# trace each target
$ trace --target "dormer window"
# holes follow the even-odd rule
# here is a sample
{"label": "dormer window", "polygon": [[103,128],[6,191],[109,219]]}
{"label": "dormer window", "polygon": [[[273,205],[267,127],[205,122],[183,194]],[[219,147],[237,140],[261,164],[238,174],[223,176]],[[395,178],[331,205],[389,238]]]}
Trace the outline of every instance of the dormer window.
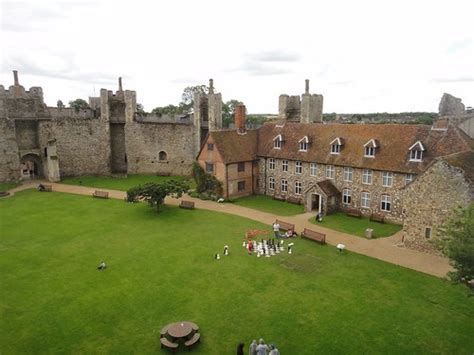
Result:
{"label": "dormer window", "polygon": [[274,143],[274,149],[281,149],[283,142],[283,140],[281,134],[277,136],[273,139]]}
{"label": "dormer window", "polygon": [[417,141],[416,143],[412,145],[409,149],[410,153],[410,157],[409,160],[415,162],[421,162],[423,157],[423,153],[425,150],[424,146],[423,145],[420,141]]}
{"label": "dormer window", "polygon": [[377,149],[379,145],[377,141],[375,139],[371,139],[366,143],[364,145],[364,157],[374,158],[375,157],[376,149]]}
{"label": "dormer window", "polygon": [[299,151],[307,152],[309,145],[309,140],[307,136],[304,136],[299,142]]}
{"label": "dormer window", "polygon": [[343,141],[339,136],[332,141],[330,142],[331,148],[331,154],[335,154],[336,155],[340,154],[341,148],[343,144]]}

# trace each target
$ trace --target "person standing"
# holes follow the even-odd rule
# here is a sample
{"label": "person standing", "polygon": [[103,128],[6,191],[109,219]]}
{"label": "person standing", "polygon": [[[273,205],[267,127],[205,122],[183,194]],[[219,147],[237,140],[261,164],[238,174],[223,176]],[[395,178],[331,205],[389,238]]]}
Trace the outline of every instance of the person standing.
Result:
{"label": "person standing", "polygon": [[256,351],[257,345],[257,341],[254,339],[250,345],[249,350],[249,355],[257,355],[257,349]]}
{"label": "person standing", "polygon": [[280,236],[279,229],[280,231],[280,225],[276,222],[272,225],[274,233],[276,238],[279,238]]}
{"label": "person standing", "polygon": [[238,347],[237,348],[237,355],[244,355],[244,343],[239,343]]}
{"label": "person standing", "polygon": [[270,350],[271,350],[269,354],[270,355],[280,355],[280,352],[279,351],[274,344],[271,344],[270,346]]}
{"label": "person standing", "polygon": [[259,355],[266,355],[268,350],[268,346],[267,346],[262,338],[259,340],[259,344],[256,348],[256,354]]}

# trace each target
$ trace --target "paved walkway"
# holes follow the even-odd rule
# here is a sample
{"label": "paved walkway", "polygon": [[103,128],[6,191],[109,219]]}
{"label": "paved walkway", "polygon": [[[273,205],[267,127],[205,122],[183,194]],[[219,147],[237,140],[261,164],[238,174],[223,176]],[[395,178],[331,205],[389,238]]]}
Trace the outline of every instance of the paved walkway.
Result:
{"label": "paved walkway", "polygon": [[[312,224],[307,220],[314,215],[307,213],[289,217],[276,215],[240,206],[230,203],[219,203],[197,199],[187,196],[183,199],[194,201],[196,208],[221,212],[241,216],[270,225],[274,222],[276,218],[295,224],[297,231],[309,228],[326,234],[326,240],[328,244],[333,245],[340,243],[345,244],[347,249],[365,255],[391,263],[439,277],[443,277],[452,269],[447,258],[440,256],[428,254],[397,246],[401,239],[400,232],[390,237],[370,240],[325,228]],[[47,184],[53,185],[53,191],[85,195],[92,195],[96,188],[45,182]],[[110,198],[123,200],[126,196],[126,192],[99,188],[99,190],[108,191]],[[37,186],[39,181],[26,183],[9,191],[12,193]],[[167,198],[164,203],[175,205],[179,204],[180,199]]]}

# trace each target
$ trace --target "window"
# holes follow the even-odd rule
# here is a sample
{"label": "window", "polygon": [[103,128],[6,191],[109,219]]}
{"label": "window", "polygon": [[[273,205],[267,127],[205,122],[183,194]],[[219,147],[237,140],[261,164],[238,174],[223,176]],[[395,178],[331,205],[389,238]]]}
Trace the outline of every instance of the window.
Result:
{"label": "window", "polygon": [[239,181],[238,184],[238,191],[244,191],[245,189],[245,181]]}
{"label": "window", "polygon": [[269,188],[270,190],[274,190],[275,188],[275,179],[274,177],[270,177],[269,180]]}
{"label": "window", "polygon": [[381,198],[381,210],[386,212],[390,212],[391,210],[391,196],[387,195],[382,195]]}
{"label": "window", "polygon": [[393,173],[391,172],[382,172],[382,186],[387,187],[391,187],[393,184]]}
{"label": "window", "polygon": [[271,158],[269,160],[269,170],[274,170],[276,166],[276,164],[275,159]]}
{"label": "window", "polygon": [[298,181],[296,181],[295,184],[295,194],[300,195],[301,195],[302,189],[302,183]]}
{"label": "window", "polygon": [[351,203],[351,190],[349,189],[343,189],[343,195],[342,193],[343,200],[343,204],[350,205]]}
{"label": "window", "polygon": [[344,181],[348,182],[352,182],[353,178],[353,169],[350,167],[344,167]]}
{"label": "window", "polygon": [[288,170],[288,160],[283,160],[282,163],[282,171],[283,171],[287,172]]}
{"label": "window", "polygon": [[211,173],[215,172],[214,171],[214,164],[210,163],[206,163],[206,172]]}
{"label": "window", "polygon": [[407,185],[413,181],[413,174],[406,174],[405,177],[405,185]]}
{"label": "window", "polygon": [[238,172],[244,172],[245,170],[245,162],[239,162],[238,165]]}
{"label": "window", "polygon": [[295,173],[298,174],[302,174],[302,162],[300,161],[296,161],[295,164]]}
{"label": "window", "polygon": [[326,178],[330,179],[334,179],[335,177],[335,167],[331,165],[327,165],[326,168]]}
{"label": "window", "polygon": [[213,151],[214,149],[214,144],[212,143],[208,143],[207,146],[207,150],[209,151]]}
{"label": "window", "polygon": [[361,207],[366,208],[370,208],[370,193],[368,192],[362,192],[361,195]]}
{"label": "window", "polygon": [[310,175],[312,176],[316,176],[317,174],[317,164],[315,163],[310,163]]}
{"label": "window", "polygon": [[281,185],[281,191],[283,192],[287,192],[288,190],[288,184],[287,180],[283,179],[282,178]]}
{"label": "window", "polygon": [[343,143],[341,138],[337,137],[332,141],[330,142],[331,148],[331,154],[340,154],[341,148],[341,147]]}
{"label": "window", "polygon": [[307,136],[304,137],[304,138],[299,141],[299,151],[304,151],[304,152],[308,150],[309,142],[309,140]]}
{"label": "window", "polygon": [[364,156],[367,157],[375,157],[375,147],[366,146],[365,148],[365,152]]}
{"label": "window", "polygon": [[410,153],[410,157],[409,160],[412,161],[416,162],[420,162],[422,161],[423,153],[425,150],[424,146],[423,145],[420,141],[418,141],[412,145],[409,149]]}
{"label": "window", "polygon": [[425,237],[426,239],[430,239],[431,238],[431,234],[432,230],[430,227],[426,227],[425,230]]}
{"label": "window", "polygon": [[44,157],[47,157],[48,156],[47,147],[45,147],[44,150]]}
{"label": "window", "polygon": [[281,135],[279,135],[274,138],[274,149],[281,149],[283,140]]}
{"label": "window", "polygon": [[159,161],[166,161],[167,159],[167,153],[163,151],[160,151],[159,154],[158,159],[159,157]]}
{"label": "window", "polygon": [[368,169],[364,169],[363,171],[362,178],[362,183],[365,184],[369,185],[372,184],[372,170]]}

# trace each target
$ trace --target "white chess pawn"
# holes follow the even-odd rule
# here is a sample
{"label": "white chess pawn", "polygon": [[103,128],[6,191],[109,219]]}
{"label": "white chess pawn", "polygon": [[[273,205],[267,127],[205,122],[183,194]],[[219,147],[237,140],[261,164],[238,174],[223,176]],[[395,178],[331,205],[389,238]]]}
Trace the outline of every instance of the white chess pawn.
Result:
{"label": "white chess pawn", "polygon": [[226,245],[224,248],[224,254],[226,257],[229,253],[229,247]]}
{"label": "white chess pawn", "polygon": [[244,241],[242,246],[245,248],[247,247],[247,243]]}
{"label": "white chess pawn", "polygon": [[215,259],[218,260],[220,259],[220,256],[218,252],[215,256]]}

